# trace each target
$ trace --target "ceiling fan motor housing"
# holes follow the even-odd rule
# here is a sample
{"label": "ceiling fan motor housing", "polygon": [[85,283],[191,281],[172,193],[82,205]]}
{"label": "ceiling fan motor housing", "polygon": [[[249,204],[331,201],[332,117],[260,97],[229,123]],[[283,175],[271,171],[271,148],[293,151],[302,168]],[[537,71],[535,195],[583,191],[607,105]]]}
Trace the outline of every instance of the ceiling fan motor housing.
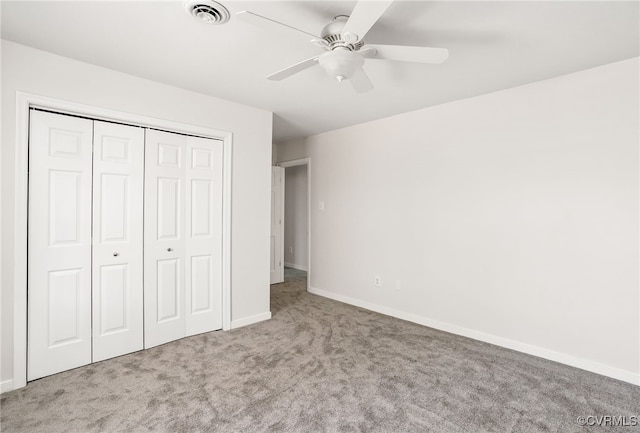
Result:
{"label": "ceiling fan motor housing", "polygon": [[338,15],[331,22],[324,27],[321,32],[320,37],[329,44],[328,48],[332,50],[336,48],[344,48],[350,51],[355,51],[359,49],[364,45],[364,41],[360,40],[354,41],[349,40],[348,36],[341,33],[349,17],[345,15]]}

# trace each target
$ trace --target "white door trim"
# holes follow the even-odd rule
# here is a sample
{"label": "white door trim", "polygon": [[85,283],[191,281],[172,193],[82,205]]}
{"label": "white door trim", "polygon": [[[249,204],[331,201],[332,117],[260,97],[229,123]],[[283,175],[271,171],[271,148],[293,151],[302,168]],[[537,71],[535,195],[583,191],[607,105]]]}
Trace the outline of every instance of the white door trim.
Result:
{"label": "white door trim", "polygon": [[275,165],[285,168],[290,167],[305,165],[307,166],[307,246],[308,250],[307,255],[307,291],[311,286],[311,274],[312,270],[311,263],[311,244],[312,240],[311,231],[311,217],[312,219],[311,206],[311,159],[310,157],[304,158],[280,162]]}
{"label": "white door trim", "polygon": [[231,194],[233,137],[231,132],[208,128],[88,105],[17,91],[16,96],[16,136],[14,186],[15,193],[14,204],[14,252],[13,325],[13,390],[26,386],[27,378],[27,233],[28,206],[28,160],[29,108],[41,108],[65,114],[80,115],[98,120],[113,121],[150,128],[160,129],[168,131],[223,140],[224,177],[223,182],[223,246],[222,263],[223,285],[223,330],[231,330]]}

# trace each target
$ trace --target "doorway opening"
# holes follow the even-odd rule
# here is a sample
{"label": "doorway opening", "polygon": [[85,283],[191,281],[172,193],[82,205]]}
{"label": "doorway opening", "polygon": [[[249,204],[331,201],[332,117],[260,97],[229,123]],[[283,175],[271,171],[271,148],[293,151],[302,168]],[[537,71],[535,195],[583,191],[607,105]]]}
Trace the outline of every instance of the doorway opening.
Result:
{"label": "doorway opening", "polygon": [[301,278],[305,273],[307,290],[310,284],[311,275],[311,158],[306,158],[278,163],[277,165],[285,169],[284,182],[284,227],[282,231],[284,251],[285,283],[288,275],[292,278]]}

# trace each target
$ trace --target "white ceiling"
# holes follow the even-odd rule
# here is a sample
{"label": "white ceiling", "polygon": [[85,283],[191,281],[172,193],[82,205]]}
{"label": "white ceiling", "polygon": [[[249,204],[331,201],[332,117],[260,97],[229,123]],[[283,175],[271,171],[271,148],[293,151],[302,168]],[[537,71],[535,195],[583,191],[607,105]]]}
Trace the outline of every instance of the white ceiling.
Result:
{"label": "white ceiling", "polygon": [[413,64],[368,60],[364,67],[376,89],[364,94],[356,94],[348,84],[332,81],[320,67],[311,68],[280,82],[268,81],[264,76],[319,53],[320,49],[287,32],[273,32],[239,21],[233,14],[243,10],[249,10],[315,34],[337,14],[349,14],[355,1],[221,1],[232,13],[231,21],[221,26],[205,25],[184,13],[181,1],[105,1],[2,1],[2,38],[86,62],[202,93],[274,111],[274,142],[309,135],[450,101],[499,90],[633,57],[639,56],[639,2],[562,1],[540,2],[506,1],[395,1],[366,37],[366,42],[383,44],[422,45],[448,48],[451,55],[443,65]]}

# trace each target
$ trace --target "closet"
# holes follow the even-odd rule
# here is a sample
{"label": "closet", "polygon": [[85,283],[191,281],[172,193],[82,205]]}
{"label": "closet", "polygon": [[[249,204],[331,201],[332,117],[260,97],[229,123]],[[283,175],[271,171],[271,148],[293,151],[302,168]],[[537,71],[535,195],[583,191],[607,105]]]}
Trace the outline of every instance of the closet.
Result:
{"label": "closet", "polygon": [[28,381],[37,378],[168,342],[186,336],[222,328],[222,256],[222,141],[36,110],[31,110],[29,146],[28,325]]}

